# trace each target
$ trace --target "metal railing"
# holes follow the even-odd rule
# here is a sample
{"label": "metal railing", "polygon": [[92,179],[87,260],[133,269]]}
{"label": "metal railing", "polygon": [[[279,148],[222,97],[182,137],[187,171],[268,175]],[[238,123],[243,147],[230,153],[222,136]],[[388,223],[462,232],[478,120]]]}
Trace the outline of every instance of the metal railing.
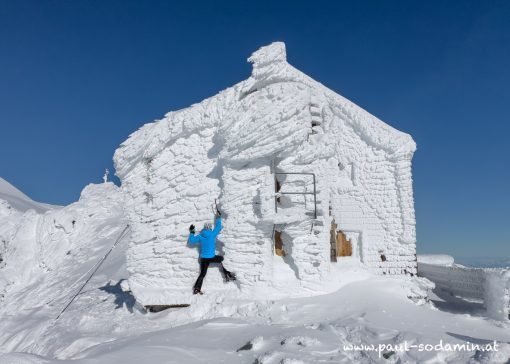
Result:
{"label": "metal railing", "polygon": [[479,301],[483,303],[490,317],[502,320],[510,319],[510,298],[507,292],[510,291],[510,275],[506,275],[510,270],[507,268],[478,268],[458,266],[457,265],[449,266],[422,263],[418,262],[418,275],[426,278],[435,283],[435,288],[447,293],[452,296],[457,296],[466,299]]}
{"label": "metal railing", "polygon": [[[290,172],[286,173],[280,172],[274,172],[275,186],[275,193],[282,195],[314,195],[314,219],[317,219],[317,208],[316,187],[316,177],[314,173],[310,173],[302,172],[304,173],[294,172]],[[277,179],[277,175],[311,175],[313,178],[313,192],[284,192],[276,191],[277,187],[278,180]],[[275,195],[275,212],[278,213],[278,195]]]}

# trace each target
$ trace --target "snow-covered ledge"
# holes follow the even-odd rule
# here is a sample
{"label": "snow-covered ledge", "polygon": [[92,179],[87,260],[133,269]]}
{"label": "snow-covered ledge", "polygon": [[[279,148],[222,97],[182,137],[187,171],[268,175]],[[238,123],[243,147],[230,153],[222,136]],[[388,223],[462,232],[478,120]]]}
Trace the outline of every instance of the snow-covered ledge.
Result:
{"label": "snow-covered ledge", "polygon": [[498,268],[472,268],[454,264],[452,257],[447,255],[418,255],[418,274],[423,277],[427,278],[434,282],[436,287],[452,295],[458,296],[462,298],[473,299],[482,302],[486,309],[488,317],[498,320],[510,320],[510,269]]}

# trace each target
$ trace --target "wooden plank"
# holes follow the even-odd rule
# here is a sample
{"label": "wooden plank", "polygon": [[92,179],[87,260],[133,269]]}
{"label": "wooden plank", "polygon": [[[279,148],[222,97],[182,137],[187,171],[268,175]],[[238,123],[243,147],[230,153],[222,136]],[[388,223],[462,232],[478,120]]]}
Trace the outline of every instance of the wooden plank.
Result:
{"label": "wooden plank", "polygon": [[336,235],[336,239],[337,255],[340,256],[352,256],[352,245],[351,240],[347,240],[346,236],[345,235],[342,231],[338,231]]}
{"label": "wooden plank", "polygon": [[167,309],[172,308],[181,308],[188,307],[191,305],[187,304],[176,304],[172,305],[148,305],[144,307],[150,312],[157,313],[155,312],[160,312]]}

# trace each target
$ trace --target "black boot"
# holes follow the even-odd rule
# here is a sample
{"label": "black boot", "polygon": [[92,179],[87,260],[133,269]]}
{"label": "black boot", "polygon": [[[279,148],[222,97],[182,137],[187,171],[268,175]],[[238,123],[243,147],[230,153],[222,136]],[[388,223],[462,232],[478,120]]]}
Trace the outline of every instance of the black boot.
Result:
{"label": "black boot", "polygon": [[234,273],[227,271],[225,271],[225,282],[234,281],[236,280],[236,277]]}

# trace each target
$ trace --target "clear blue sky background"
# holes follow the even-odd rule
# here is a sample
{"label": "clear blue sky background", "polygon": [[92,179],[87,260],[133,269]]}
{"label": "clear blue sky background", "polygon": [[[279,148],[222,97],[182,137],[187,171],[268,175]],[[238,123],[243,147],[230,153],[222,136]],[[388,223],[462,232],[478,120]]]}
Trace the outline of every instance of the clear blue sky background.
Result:
{"label": "clear blue sky background", "polygon": [[115,149],[133,131],[169,111],[189,106],[249,76],[251,68],[245,59],[256,49],[273,41],[284,41],[287,45],[288,59],[295,66],[393,126],[412,135],[418,144],[413,166],[419,252],[449,253],[459,256],[510,256],[509,138],[510,74],[510,1],[482,1],[210,1],[206,2],[182,1],[178,5],[170,1],[33,1],[0,1],[0,175],[36,200],[56,204],[67,204],[78,199],[81,190],[87,183],[100,182],[105,167],[113,169],[111,160]]}

